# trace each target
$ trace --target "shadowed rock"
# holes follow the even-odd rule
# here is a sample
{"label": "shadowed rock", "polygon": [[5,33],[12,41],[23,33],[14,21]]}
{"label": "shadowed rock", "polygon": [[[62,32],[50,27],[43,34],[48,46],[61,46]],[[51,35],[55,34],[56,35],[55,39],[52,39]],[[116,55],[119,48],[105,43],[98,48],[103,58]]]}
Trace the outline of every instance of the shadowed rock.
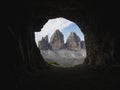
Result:
{"label": "shadowed rock", "polygon": [[53,34],[50,39],[50,45],[51,45],[53,50],[59,49],[63,49],[64,47],[64,37],[62,33],[58,30],[56,30]]}
{"label": "shadowed rock", "polygon": [[75,34],[77,33],[71,32],[67,39],[66,44],[66,48],[69,50],[80,50],[81,48],[81,44],[80,46],[81,41],[80,43],[80,38]]}
{"label": "shadowed rock", "polygon": [[81,49],[86,49],[85,42],[86,41],[81,41]]}
{"label": "shadowed rock", "polygon": [[38,45],[39,49],[43,50],[47,50],[52,48],[51,47],[48,41],[48,35],[44,36],[46,37],[42,37],[42,40],[38,42]]}

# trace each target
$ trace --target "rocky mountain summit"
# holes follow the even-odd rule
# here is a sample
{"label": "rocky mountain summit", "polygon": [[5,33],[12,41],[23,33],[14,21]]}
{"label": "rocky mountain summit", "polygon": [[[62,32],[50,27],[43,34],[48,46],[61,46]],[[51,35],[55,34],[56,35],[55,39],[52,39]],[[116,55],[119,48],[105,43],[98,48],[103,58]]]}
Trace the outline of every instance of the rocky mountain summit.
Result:
{"label": "rocky mountain summit", "polygon": [[46,62],[47,61],[49,63],[55,63],[58,65],[56,66],[65,67],[72,67],[76,65],[82,64],[83,63],[86,56],[85,42],[80,39],[75,32],[71,32],[66,41],[66,43],[64,43],[64,35],[58,30],[56,30],[52,35],[50,39],[50,43],[48,40],[48,35],[47,35],[44,37],[38,42],[38,46],[42,55]]}
{"label": "rocky mountain summit", "polygon": [[44,50],[52,49],[51,48],[51,46],[48,41],[48,35],[44,36],[46,37],[42,37],[42,40],[38,42],[38,45],[39,49]]}
{"label": "rocky mountain summit", "polygon": [[56,30],[53,34],[50,39],[50,45],[53,47],[51,48],[55,50],[58,49],[63,49],[64,47],[64,37],[62,33],[58,30]]}
{"label": "rocky mountain summit", "polygon": [[64,43],[64,35],[58,30],[56,30],[52,35],[50,39],[50,42],[48,42],[48,35],[46,35],[46,36],[42,38],[43,39],[38,42],[38,46],[40,50],[58,50],[63,49],[75,51],[78,50],[82,50],[80,49],[85,48],[85,45],[83,40],[82,42],[78,35],[74,32],[71,32],[67,39],[66,43]]}
{"label": "rocky mountain summit", "polygon": [[81,43],[80,39],[76,34],[75,32],[71,32],[68,38],[67,39],[66,44],[66,48],[69,50],[80,50],[81,48]]}

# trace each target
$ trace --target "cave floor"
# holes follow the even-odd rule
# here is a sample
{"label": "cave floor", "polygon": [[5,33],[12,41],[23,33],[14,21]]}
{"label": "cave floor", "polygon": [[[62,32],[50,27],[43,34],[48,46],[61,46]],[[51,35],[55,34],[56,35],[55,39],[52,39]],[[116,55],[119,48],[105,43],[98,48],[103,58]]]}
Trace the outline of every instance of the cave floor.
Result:
{"label": "cave floor", "polygon": [[120,83],[120,68],[119,66],[101,67],[94,67],[81,65],[75,68],[61,69],[63,68],[54,68],[41,70],[32,74],[28,75],[23,75],[23,77],[18,79],[18,85],[15,87],[22,89],[22,90],[26,89],[35,90],[54,90],[73,90],[92,90],[104,90],[102,89],[111,90],[118,90]]}

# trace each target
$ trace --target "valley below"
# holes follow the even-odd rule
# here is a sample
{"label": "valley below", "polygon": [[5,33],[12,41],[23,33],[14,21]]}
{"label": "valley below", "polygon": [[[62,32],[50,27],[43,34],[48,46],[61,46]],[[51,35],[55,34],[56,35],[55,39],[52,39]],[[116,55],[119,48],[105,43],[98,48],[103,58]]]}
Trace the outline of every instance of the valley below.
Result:
{"label": "valley below", "polygon": [[73,67],[80,64],[84,64],[83,63],[86,57],[86,50],[84,49],[79,50],[81,51],[72,51],[64,49],[60,49],[62,50],[40,50],[43,57],[45,61],[49,63],[50,64],[60,67],[66,67],[64,68],[69,67]]}

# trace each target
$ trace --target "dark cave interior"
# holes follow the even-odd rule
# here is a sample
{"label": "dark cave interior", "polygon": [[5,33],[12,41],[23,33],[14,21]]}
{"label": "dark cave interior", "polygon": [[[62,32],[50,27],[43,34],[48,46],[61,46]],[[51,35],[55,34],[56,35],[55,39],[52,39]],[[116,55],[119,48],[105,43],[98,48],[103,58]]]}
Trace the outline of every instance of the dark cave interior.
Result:
{"label": "dark cave interior", "polygon": [[[30,89],[33,90],[39,90],[43,88],[42,90],[50,89],[61,90],[67,90],[71,89],[73,90],[80,89],[84,90],[87,89],[100,90],[107,89],[111,89],[120,88],[119,86],[120,76],[119,78],[120,68],[120,62],[119,58],[120,54],[119,52],[120,48],[119,40],[120,40],[119,32],[117,26],[118,14],[117,7],[111,7],[111,4],[117,6],[117,5],[112,2],[106,2],[78,1],[72,0],[68,2],[67,0],[63,2],[61,1],[43,1],[43,2],[39,1],[33,2],[13,2],[17,4],[15,4],[10,6],[9,9],[8,35],[7,41],[9,41],[10,48],[7,47],[7,52],[9,60],[8,63],[8,74],[10,79],[10,83],[11,83],[10,88],[14,88],[18,90]],[[61,16],[72,21],[77,23],[80,27],[85,36],[85,40],[87,52],[87,57],[83,65],[77,66],[74,68],[65,69],[61,68],[57,68],[47,64],[43,59],[38,48],[35,43],[34,31],[39,31],[48,19],[51,18],[61,17]]]}

